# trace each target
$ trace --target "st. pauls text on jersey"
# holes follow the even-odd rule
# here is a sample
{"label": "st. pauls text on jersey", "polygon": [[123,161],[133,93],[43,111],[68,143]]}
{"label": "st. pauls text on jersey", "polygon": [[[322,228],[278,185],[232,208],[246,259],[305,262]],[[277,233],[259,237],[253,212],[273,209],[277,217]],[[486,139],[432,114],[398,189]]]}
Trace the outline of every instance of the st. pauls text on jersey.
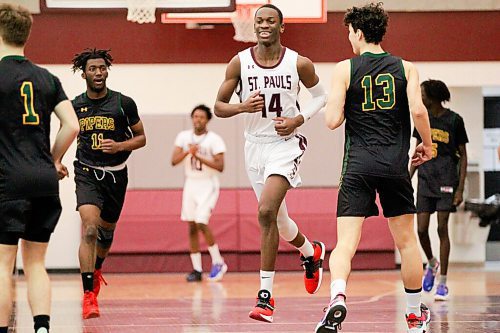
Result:
{"label": "st. pauls text on jersey", "polygon": [[292,75],[265,75],[262,76],[264,87],[259,86],[258,81],[258,76],[252,76],[248,77],[248,82],[250,90],[251,91],[259,90],[268,88],[292,90]]}

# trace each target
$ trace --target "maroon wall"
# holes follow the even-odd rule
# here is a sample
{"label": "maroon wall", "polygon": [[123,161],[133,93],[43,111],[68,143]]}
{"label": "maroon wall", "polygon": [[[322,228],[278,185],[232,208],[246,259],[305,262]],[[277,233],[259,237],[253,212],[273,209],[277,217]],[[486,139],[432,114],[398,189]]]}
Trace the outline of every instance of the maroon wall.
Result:
{"label": "maroon wall", "polygon": [[[224,63],[229,61],[233,55],[249,45],[233,41],[234,30],[230,24],[220,25],[212,30],[187,30],[183,24],[161,24],[158,19],[156,24],[139,24],[126,22],[126,10],[88,11],[81,13],[72,10],[56,11],[45,9],[42,15],[36,15],[33,30],[26,53],[33,61],[44,64],[60,64],[69,63],[73,55],[86,47],[111,48],[117,63]],[[384,47],[392,53],[413,61],[500,61],[500,12],[434,12],[390,13],[390,26]],[[335,62],[352,56],[346,28],[342,26],[343,13],[329,13],[327,24],[288,24],[283,37],[283,44],[298,51],[316,62]]]}
{"label": "maroon wall", "polygon": [[[124,206],[116,231],[111,255],[106,262],[106,272],[182,272],[191,269],[188,254],[188,224],[180,221],[182,190],[128,190]],[[257,216],[257,201],[252,189],[222,189],[216,206],[210,220],[210,226],[226,262],[232,271],[257,271],[260,266],[260,234]],[[286,199],[289,215],[299,223],[301,231],[311,240],[322,240],[329,252],[334,247],[337,237],[336,224],[337,188],[299,188],[289,192]],[[362,237],[353,264],[354,269],[394,269],[394,243],[385,218],[380,214],[366,220],[363,226]],[[279,254],[278,270],[298,270],[298,252],[282,240],[279,247]],[[207,268],[209,259],[206,253],[206,244],[200,235],[201,250],[205,252],[204,259]]]}

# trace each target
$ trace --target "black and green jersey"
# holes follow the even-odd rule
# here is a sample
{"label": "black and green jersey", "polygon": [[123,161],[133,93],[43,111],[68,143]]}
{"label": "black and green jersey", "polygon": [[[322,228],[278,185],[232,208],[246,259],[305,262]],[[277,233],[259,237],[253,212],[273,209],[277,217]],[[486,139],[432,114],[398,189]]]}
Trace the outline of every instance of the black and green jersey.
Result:
{"label": "black and green jersey", "polygon": [[[433,197],[440,197],[453,194],[458,184],[459,178],[457,161],[459,161],[458,146],[468,143],[468,138],[462,117],[448,108],[440,117],[435,117],[429,112],[433,152],[433,159],[425,163],[418,167],[418,195]],[[415,129],[412,135],[421,141],[421,137]]]}
{"label": "black and green jersey", "polygon": [[398,177],[408,175],[409,149],[411,130],[409,108],[406,90],[407,85],[402,60],[387,53],[378,54],[364,53],[362,55],[351,59],[351,77],[344,108],[345,120],[345,146],[343,174],[347,172],[361,174],[381,176],[393,176]]}
{"label": "black and green jersey", "polygon": [[16,199],[54,195],[58,195],[58,184],[57,175],[50,151],[50,117],[56,105],[67,98],[57,77],[22,56],[5,56],[0,61],[0,198]]}
{"label": "black and green jersey", "polygon": [[106,96],[99,99],[91,99],[84,93],[76,97],[72,103],[80,123],[80,132],[78,136],[76,157],[81,163],[96,167],[113,166],[119,165],[125,162],[131,153],[130,151],[124,151],[113,154],[103,153],[101,149],[101,142],[105,139],[111,139],[117,142],[125,141],[131,138],[133,134],[130,127],[138,123],[140,120],[135,102],[130,98],[118,92],[108,89]]}

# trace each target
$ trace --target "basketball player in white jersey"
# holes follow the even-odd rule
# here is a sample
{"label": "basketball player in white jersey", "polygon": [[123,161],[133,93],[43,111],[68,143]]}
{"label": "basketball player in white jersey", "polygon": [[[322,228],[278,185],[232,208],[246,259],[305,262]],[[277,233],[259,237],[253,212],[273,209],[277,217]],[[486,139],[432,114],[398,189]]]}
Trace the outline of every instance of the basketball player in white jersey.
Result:
{"label": "basketball player in white jersey", "polygon": [[[310,60],[281,45],[280,34],[284,31],[283,16],[281,12],[276,6],[267,4],[260,7],[256,12],[254,20],[254,28],[258,41],[257,45],[240,52],[228,64],[224,81],[220,87],[215,105],[215,114],[223,118],[245,113],[246,118],[245,135],[245,160],[247,173],[259,201],[258,216],[261,232],[261,258],[260,287],[255,308],[249,314],[250,318],[267,322],[273,322],[274,301],[272,288],[279,240],[279,235],[299,250],[305,271],[304,281],[307,291],[312,294],[319,289],[322,277],[322,264],[325,253],[325,248],[322,242],[310,242],[298,229],[297,225],[288,215],[284,199],[289,188],[299,186],[301,181],[298,171],[301,160],[307,145],[307,139],[297,132],[297,128],[319,111],[326,103],[327,95],[315,72],[314,66]],[[300,81],[309,90],[313,98],[307,106],[299,111],[297,99]],[[231,104],[230,100],[235,89],[240,98],[240,103]]]}
{"label": "basketball player in white jersey", "polygon": [[224,165],[224,154],[226,150],[225,143],[219,135],[207,129],[207,124],[212,116],[211,109],[204,105],[198,105],[192,110],[191,114],[193,129],[180,132],[177,136],[171,162],[174,167],[184,160],[185,172],[185,182],[183,192],[181,220],[189,222],[190,256],[194,270],[185,278],[189,282],[202,281],[202,263],[198,235],[200,230],[204,235],[212,261],[212,268],[209,275],[209,280],[216,281],[221,280],[227,269],[208,224],[212,211],[216,204],[219,194],[219,173],[223,171]]}

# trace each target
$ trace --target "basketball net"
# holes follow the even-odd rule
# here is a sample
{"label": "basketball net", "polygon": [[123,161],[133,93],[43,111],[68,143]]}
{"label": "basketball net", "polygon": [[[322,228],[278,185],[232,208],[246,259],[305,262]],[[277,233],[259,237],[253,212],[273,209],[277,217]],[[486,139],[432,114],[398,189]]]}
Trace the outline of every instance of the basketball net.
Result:
{"label": "basketball net", "polygon": [[231,20],[235,30],[234,40],[242,42],[257,42],[257,38],[254,29],[254,18],[256,10],[263,4],[238,4],[235,13],[231,16]]}
{"label": "basketball net", "polygon": [[128,9],[127,20],[133,22],[141,24],[146,23],[154,23],[156,20],[155,12],[156,8],[156,0],[127,0],[128,5]]}

